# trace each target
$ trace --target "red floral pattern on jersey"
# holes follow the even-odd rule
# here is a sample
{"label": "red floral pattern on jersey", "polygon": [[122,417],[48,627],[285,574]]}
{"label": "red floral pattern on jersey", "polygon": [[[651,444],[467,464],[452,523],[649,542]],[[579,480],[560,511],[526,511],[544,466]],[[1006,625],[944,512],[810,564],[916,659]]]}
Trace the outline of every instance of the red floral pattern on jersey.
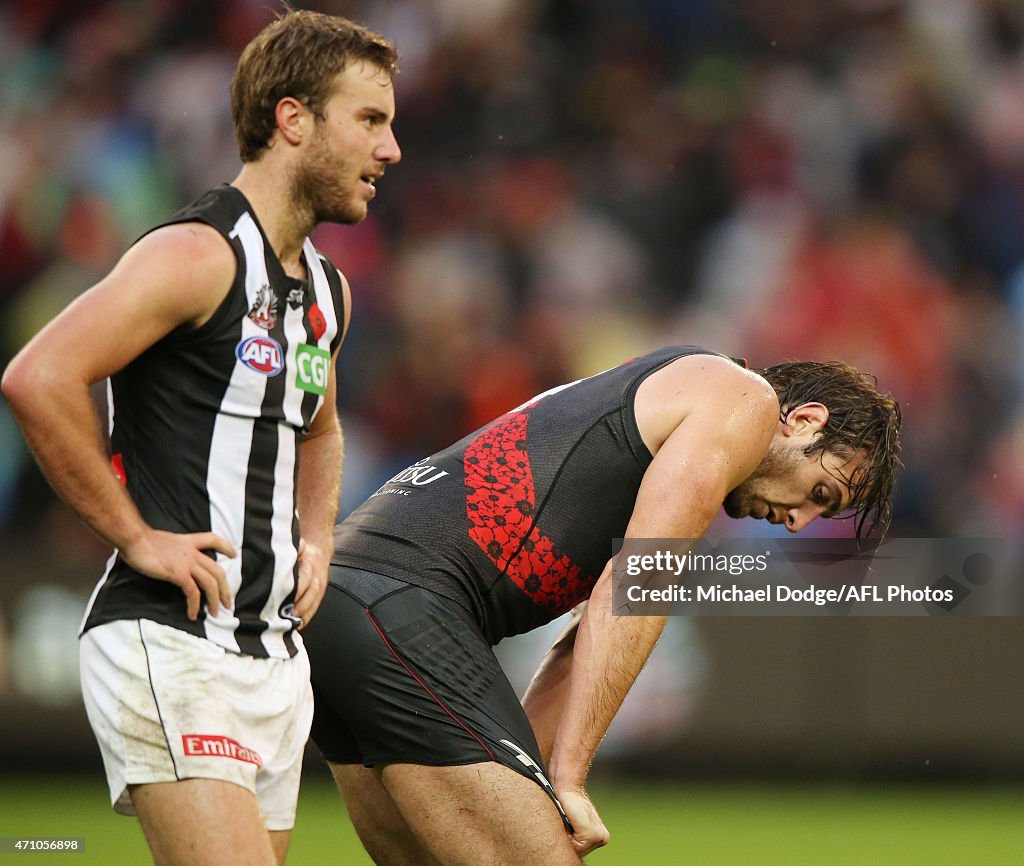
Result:
{"label": "red floral pattern on jersey", "polygon": [[465,482],[467,486],[467,513],[470,523],[469,535],[495,565],[507,575],[535,603],[554,616],[570,609],[588,596],[595,580],[584,572],[545,535],[535,523],[536,501],[534,483],[525,439],[529,413],[523,411],[511,414],[488,429],[469,444],[465,456]]}

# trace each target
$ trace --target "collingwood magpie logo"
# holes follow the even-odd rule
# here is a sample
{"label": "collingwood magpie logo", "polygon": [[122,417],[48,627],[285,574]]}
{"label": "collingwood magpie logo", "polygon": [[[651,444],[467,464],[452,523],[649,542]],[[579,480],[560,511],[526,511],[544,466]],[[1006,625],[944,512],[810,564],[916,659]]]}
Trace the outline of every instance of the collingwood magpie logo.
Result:
{"label": "collingwood magpie logo", "polygon": [[277,299],[268,284],[264,284],[258,289],[256,297],[248,313],[248,318],[259,327],[268,330],[272,329],[277,321]]}

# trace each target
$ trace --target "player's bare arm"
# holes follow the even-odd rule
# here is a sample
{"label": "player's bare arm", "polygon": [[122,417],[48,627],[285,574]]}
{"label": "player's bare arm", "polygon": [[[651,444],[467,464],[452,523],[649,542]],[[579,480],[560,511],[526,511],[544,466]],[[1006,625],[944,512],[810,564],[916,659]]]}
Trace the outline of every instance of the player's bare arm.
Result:
{"label": "player's bare arm", "polygon": [[313,421],[310,431],[300,443],[299,477],[297,488],[297,507],[299,512],[301,539],[299,550],[298,577],[294,614],[303,621],[303,627],[313,618],[326,590],[330,560],[334,550],[333,531],[339,498],[344,451],[343,436],[337,410],[335,364],[351,320],[351,291],[345,276],[339,271],[341,282],[345,314],[339,346],[332,357],[327,388],[323,404]]}
{"label": "player's bare arm", "polygon": [[575,640],[580,621],[587,602],[583,602],[573,610],[568,621],[542,659],[523,697],[523,706],[537,739],[541,755],[545,765],[550,761],[556,730],[563,711],[568,686]]}
{"label": "player's bare arm", "polygon": [[[640,432],[655,457],[644,476],[625,538],[698,538],[706,531],[727,493],[753,472],[769,446],[778,421],[778,402],[770,385],[725,359],[709,356],[690,356],[676,361],[651,376],[638,389],[635,406]],[[575,830],[572,843],[580,856],[609,842],[609,833],[583,790],[591,761],[614,716],[662,632],[667,617],[617,617],[612,614],[612,566],[609,562],[596,584],[576,636],[565,708],[558,726],[550,764],[551,780]]]}
{"label": "player's bare arm", "polygon": [[89,386],[115,373],[176,327],[197,327],[209,319],[227,293],[237,267],[231,250],[214,229],[193,222],[158,229],[129,249],[109,275],[78,298],[35,337],[7,367],[2,387],[28,442],[51,485],[97,534],[119,549],[123,558],[143,574],[178,585],[184,593],[190,618],[197,617],[203,596],[214,614],[221,603],[230,604],[230,596],[223,570],[203,551],[211,549],[232,557],[236,552],[226,540],[211,533],[177,534],[155,530],[143,521],[131,499],[111,471],[89,396]]}
{"label": "player's bare arm", "polygon": [[301,538],[299,549],[298,576],[294,614],[307,624],[315,613],[326,590],[328,572],[333,549],[333,528],[340,491],[340,481],[343,458],[343,437],[335,402],[336,387],[332,360],[332,371],[322,407],[308,433],[299,444],[300,454],[297,493]]}

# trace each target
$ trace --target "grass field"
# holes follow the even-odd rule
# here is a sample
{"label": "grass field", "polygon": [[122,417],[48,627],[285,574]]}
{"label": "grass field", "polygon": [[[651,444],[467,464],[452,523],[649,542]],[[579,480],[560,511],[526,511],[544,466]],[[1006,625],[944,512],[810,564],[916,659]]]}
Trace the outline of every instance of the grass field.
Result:
{"label": "grass field", "polygon": [[[605,783],[592,794],[614,836],[612,845],[587,859],[592,866],[757,866],[876,866],[998,866],[1024,863],[1024,787],[863,787],[695,784],[667,788]],[[147,849],[135,820],[115,816],[106,806],[105,790],[100,779],[58,778],[5,778],[0,781],[0,836],[85,837],[84,854],[0,854],[0,866],[17,863],[113,866],[148,862]],[[304,784],[288,866],[367,866],[371,862],[361,850],[329,782]]]}

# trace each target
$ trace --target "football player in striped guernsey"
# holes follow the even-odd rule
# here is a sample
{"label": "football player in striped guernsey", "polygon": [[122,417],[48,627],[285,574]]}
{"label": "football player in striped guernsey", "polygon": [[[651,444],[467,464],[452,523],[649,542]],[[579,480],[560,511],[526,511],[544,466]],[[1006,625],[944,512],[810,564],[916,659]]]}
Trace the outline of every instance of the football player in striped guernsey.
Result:
{"label": "football player in striped guernsey", "polygon": [[[314,248],[307,236],[322,220],[353,224],[363,220],[380,176],[402,157],[393,132],[396,49],[381,36],[340,17],[289,9],[254,38],[240,58],[231,86],[233,119],[243,167],[232,183],[219,186],[137,241],[106,276],[47,325],[9,365],[2,386],[38,462],[59,495],[115,550],[85,612],[81,649],[83,695],[103,756],[113,804],[120,813],[137,813],[156,862],[168,864],[283,863],[293,825],[302,756],[312,712],[308,665],[299,630],[316,612],[326,586],[342,457],[342,436],[335,405],[334,362],[349,319],[349,288],[337,268]],[[90,386],[108,379],[110,454],[106,454],[89,397]]]}

